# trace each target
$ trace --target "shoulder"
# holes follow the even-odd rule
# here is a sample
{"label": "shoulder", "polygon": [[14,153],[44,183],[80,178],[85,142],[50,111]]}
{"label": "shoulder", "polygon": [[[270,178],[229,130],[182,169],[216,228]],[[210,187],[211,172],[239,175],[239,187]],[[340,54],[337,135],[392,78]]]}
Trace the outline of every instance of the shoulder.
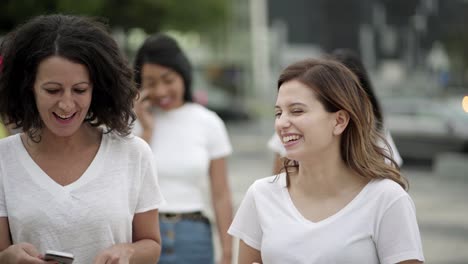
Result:
{"label": "shoulder", "polygon": [[369,187],[368,194],[372,198],[379,203],[381,208],[385,209],[391,206],[395,202],[401,198],[410,196],[400,185],[394,181],[389,179],[374,179],[369,183]]}
{"label": "shoulder", "polygon": [[373,187],[372,188],[384,194],[385,195],[398,195],[407,194],[407,193],[399,184],[392,180],[388,179],[375,179],[370,183]]}
{"label": "shoulder", "polygon": [[103,135],[103,140],[106,140],[109,147],[113,151],[127,151],[131,155],[139,154],[144,156],[152,153],[150,148],[146,141],[137,136],[133,134],[126,136],[121,136],[111,132]]}
{"label": "shoulder", "polygon": [[281,174],[275,175],[262,178],[258,179],[250,186],[249,191],[259,195],[262,195],[272,193],[276,193],[281,189],[285,187],[286,187],[286,177],[285,172]]}
{"label": "shoulder", "polygon": [[213,111],[199,104],[195,103],[186,103],[185,107],[187,112],[188,112],[204,121],[209,122],[223,122],[221,118]]}
{"label": "shoulder", "polygon": [[6,152],[10,152],[12,146],[17,144],[21,141],[19,140],[20,134],[15,134],[4,138],[0,139],[0,153]]}

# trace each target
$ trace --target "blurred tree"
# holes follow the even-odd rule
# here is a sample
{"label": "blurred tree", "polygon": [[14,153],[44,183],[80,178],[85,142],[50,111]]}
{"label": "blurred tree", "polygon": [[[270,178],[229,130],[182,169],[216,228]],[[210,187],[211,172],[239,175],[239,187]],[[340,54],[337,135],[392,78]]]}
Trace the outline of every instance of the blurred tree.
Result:
{"label": "blurred tree", "polygon": [[198,0],[194,1],[174,0],[82,0],[78,1],[72,0],[25,0],[21,1],[11,0],[2,0],[0,3],[0,9],[2,13],[0,17],[0,34],[9,31],[17,25],[36,15],[54,13],[77,14],[97,16],[106,18],[112,27],[119,27],[126,31],[131,28],[139,27],[150,33],[156,32],[162,29],[209,31],[223,24],[227,19],[228,0]]}

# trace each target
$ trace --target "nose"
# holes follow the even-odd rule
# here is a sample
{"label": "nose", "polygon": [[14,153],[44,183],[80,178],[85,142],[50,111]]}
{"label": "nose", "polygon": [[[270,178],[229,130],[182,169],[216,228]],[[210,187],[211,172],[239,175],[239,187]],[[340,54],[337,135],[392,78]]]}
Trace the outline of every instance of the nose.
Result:
{"label": "nose", "polygon": [[67,113],[72,110],[74,105],[74,101],[72,96],[71,93],[69,93],[65,92],[58,103],[58,107],[66,113]]}
{"label": "nose", "polygon": [[166,95],[166,90],[164,86],[160,84],[154,87],[150,88],[148,95],[151,99],[156,99],[162,97]]}
{"label": "nose", "polygon": [[287,128],[291,126],[291,124],[288,116],[286,116],[288,115],[284,113],[280,115],[275,119],[275,124],[276,130],[282,130]]}

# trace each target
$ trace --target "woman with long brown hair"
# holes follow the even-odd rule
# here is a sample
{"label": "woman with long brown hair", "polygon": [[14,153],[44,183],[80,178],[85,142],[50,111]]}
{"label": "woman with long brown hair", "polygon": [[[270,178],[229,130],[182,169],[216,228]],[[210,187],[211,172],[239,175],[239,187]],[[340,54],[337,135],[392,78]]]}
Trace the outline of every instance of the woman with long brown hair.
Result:
{"label": "woman with long brown hair", "polygon": [[278,81],[278,95],[275,108],[275,129],[286,150],[286,160],[283,173],[256,181],[249,189],[229,230],[230,234],[240,238],[239,253],[239,263],[261,262],[266,263],[420,263],[424,261],[419,230],[413,201],[406,192],[409,184],[392,163],[392,158],[382,145],[385,140],[377,128],[370,100],[354,73],[337,61],[309,59],[292,64],[283,71]]}

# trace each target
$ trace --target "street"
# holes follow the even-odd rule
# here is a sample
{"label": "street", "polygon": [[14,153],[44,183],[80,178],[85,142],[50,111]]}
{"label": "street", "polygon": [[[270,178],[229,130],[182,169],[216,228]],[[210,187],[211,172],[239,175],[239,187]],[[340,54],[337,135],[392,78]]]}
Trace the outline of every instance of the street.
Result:
{"label": "street", "polygon": [[[436,175],[429,166],[414,165],[408,164],[403,166],[402,172],[409,179],[410,185],[409,192],[415,203],[423,244],[424,254],[426,259],[425,263],[440,264],[468,264],[468,196],[465,192],[468,188],[468,180],[452,177],[448,175]],[[228,123],[227,125],[234,150],[233,155],[228,159],[230,184],[233,192],[234,207],[237,208],[242,199],[245,192],[252,182],[259,178],[265,177],[271,174],[273,162],[273,154],[266,148],[266,143],[273,132],[273,128],[268,121],[251,121],[239,123]]]}

